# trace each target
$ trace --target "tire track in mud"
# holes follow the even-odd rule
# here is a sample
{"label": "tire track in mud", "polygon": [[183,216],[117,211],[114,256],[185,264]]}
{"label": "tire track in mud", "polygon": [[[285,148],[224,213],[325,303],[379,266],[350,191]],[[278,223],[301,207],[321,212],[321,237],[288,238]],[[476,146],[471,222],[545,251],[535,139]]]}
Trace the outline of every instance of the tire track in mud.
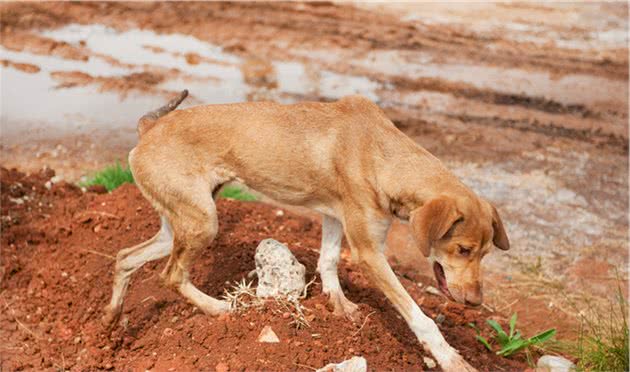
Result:
{"label": "tire track in mud", "polygon": [[[534,46],[529,43],[490,38],[460,31],[448,26],[402,21],[391,15],[356,8],[350,5],[302,3],[298,4],[278,3],[267,4],[247,3],[150,3],[146,4],[114,3],[72,3],[62,7],[52,4],[5,4],[0,9],[0,15],[3,20],[2,30],[60,26],[69,23],[102,22],[120,28],[129,28],[127,20],[132,19],[142,28],[148,27],[164,32],[180,32],[192,34],[224,44],[234,40],[254,51],[261,42],[290,42],[285,47],[312,45],[322,46],[331,45],[358,50],[389,49],[408,50],[420,50],[439,55],[447,55],[452,58],[464,59],[483,64],[544,70],[560,75],[578,73],[609,77],[615,79],[628,79],[628,58],[623,54],[603,57],[584,51],[558,48],[551,46]],[[500,42],[492,48],[487,47],[490,42]]]}
{"label": "tire track in mud", "polygon": [[518,130],[524,132],[531,132],[554,138],[562,138],[595,144],[599,146],[606,145],[627,156],[628,152],[628,142],[627,138],[609,133],[605,133],[601,128],[591,129],[592,128],[585,129],[569,128],[553,122],[544,123],[536,119],[526,120],[507,119],[496,116],[477,116],[464,114],[450,115],[445,115],[450,118],[456,119],[464,123],[471,123],[498,128],[509,128]]}
{"label": "tire track in mud", "polygon": [[517,105],[526,108],[554,114],[570,114],[577,115],[583,118],[597,118],[601,117],[600,113],[591,110],[584,105],[580,104],[572,104],[566,105],[556,101],[547,99],[543,97],[534,97],[521,94],[514,94],[476,88],[472,85],[458,82],[453,82],[437,78],[426,78],[410,79],[399,76],[385,80],[400,90],[419,91],[430,91],[450,94],[456,97],[466,98],[485,103],[500,105]]}

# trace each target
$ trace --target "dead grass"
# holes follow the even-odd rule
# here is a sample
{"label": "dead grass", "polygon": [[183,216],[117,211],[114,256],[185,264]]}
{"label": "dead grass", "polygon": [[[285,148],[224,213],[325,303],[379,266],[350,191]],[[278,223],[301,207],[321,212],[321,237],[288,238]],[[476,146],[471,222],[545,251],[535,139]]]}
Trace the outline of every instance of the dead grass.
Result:
{"label": "dead grass", "polygon": [[299,296],[294,296],[265,298],[261,298],[256,295],[256,290],[253,286],[253,281],[247,282],[243,279],[224,291],[223,298],[230,303],[230,308],[234,311],[239,312],[246,311],[253,308],[259,308],[265,306],[269,301],[273,301],[276,306],[271,310],[276,314],[283,315],[288,314],[288,318],[292,319],[288,322],[297,329],[308,328],[310,324],[305,313],[312,312],[299,302],[307,297],[309,286],[315,282],[315,276],[310,282],[306,284],[304,290]]}

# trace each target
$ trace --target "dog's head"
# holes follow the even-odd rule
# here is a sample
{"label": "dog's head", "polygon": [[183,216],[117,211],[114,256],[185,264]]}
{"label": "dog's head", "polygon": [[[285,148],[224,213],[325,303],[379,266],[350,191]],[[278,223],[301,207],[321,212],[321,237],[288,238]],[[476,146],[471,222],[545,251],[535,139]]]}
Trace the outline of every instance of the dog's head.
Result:
{"label": "dog's head", "polygon": [[491,249],[493,245],[503,250],[509,249],[509,240],[497,211],[491,204],[477,197],[468,197],[460,198],[448,196],[441,196],[430,200],[410,213],[410,223],[414,239],[424,255],[430,258],[439,288],[448,298],[457,302],[476,306],[482,304],[482,276],[480,264],[482,259]]}

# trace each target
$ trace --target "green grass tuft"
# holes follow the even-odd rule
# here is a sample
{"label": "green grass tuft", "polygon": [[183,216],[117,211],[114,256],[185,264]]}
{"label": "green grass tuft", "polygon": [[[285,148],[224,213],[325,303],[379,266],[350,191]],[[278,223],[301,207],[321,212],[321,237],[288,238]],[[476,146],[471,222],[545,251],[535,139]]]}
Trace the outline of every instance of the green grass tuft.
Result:
{"label": "green grass tuft", "polygon": [[226,198],[244,201],[253,201],[257,200],[256,196],[249,193],[240,187],[236,186],[228,185],[230,186],[225,186],[222,190],[219,195],[224,198]]}
{"label": "green grass tuft", "polygon": [[577,342],[573,346],[573,353],[578,359],[578,366],[580,370],[597,371],[630,371],[629,354],[629,332],[627,319],[628,301],[623,295],[620,284],[615,300],[611,302],[608,314],[594,311],[582,315],[580,329]]}
{"label": "green grass tuft", "polygon": [[118,160],[115,165],[108,166],[102,170],[95,173],[86,181],[79,184],[80,186],[85,187],[96,185],[102,185],[110,192],[125,183],[135,183],[130,168],[123,168]]}
{"label": "green grass tuft", "polygon": [[[123,168],[118,160],[114,165],[111,165],[97,172],[86,181],[79,184],[82,187],[88,187],[94,185],[102,185],[110,192],[125,183],[135,183],[130,168]],[[244,201],[253,201],[257,200],[256,196],[249,193],[239,186],[229,185],[223,188],[219,195],[220,197]]]}

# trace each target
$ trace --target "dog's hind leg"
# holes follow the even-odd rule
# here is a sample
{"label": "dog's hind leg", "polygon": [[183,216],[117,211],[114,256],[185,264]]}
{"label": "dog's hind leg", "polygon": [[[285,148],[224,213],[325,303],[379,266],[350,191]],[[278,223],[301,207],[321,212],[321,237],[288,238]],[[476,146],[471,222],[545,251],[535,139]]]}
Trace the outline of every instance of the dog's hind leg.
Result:
{"label": "dog's hind leg", "polygon": [[150,239],[135,246],[121,250],[117,255],[115,269],[111,301],[105,308],[105,314],[102,319],[102,323],[108,327],[115,325],[121,314],[123,302],[130,280],[132,274],[143,265],[147,262],[165,257],[171,252],[173,241],[173,235],[167,220],[161,216],[161,227],[157,234]]}
{"label": "dog's hind leg", "polygon": [[323,214],[322,219],[322,240],[320,253],[317,270],[320,274],[322,282],[323,292],[329,296],[330,302],[334,307],[334,315],[345,315],[352,319],[353,314],[357,311],[358,306],[347,299],[344,294],[339,282],[337,265],[340,257],[341,245],[341,241],[343,237],[343,227],[339,220]]}
{"label": "dog's hind leg", "polygon": [[210,246],[218,231],[218,222],[216,208],[211,191],[213,187],[207,192],[199,190],[206,190],[208,186],[203,181],[189,180],[177,180],[189,190],[179,190],[177,203],[170,206],[169,210],[173,211],[170,217],[174,233],[173,250],[170,258],[161,275],[166,285],[177,290],[192,303],[206,313],[211,315],[215,315],[231,310],[228,302],[219,300],[207,295],[194,286],[189,279],[189,268],[194,258],[200,250]]}

